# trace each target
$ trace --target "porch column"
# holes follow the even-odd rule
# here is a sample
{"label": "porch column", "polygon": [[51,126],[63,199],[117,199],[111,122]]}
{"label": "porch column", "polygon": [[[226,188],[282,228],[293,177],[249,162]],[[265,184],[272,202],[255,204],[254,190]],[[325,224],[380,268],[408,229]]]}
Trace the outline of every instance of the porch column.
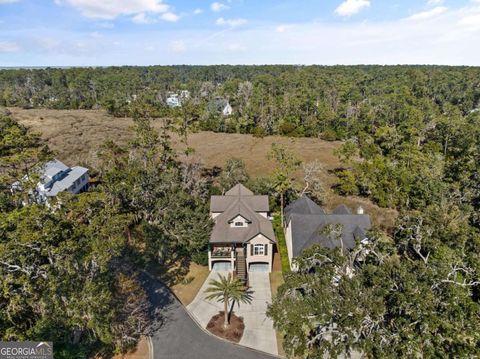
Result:
{"label": "porch column", "polygon": [[208,248],[208,263],[209,269],[211,272],[212,268],[211,255],[211,247],[209,243]]}
{"label": "porch column", "polygon": [[234,272],[235,268],[235,244],[232,244],[231,259],[231,271]]}

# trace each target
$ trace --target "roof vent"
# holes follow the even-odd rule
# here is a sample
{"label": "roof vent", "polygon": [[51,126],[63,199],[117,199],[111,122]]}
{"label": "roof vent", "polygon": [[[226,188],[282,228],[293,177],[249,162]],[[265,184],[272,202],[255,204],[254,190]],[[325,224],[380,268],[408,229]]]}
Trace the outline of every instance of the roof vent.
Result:
{"label": "roof vent", "polygon": [[359,206],[356,211],[356,213],[360,215],[363,214],[364,214],[364,208],[361,206]]}

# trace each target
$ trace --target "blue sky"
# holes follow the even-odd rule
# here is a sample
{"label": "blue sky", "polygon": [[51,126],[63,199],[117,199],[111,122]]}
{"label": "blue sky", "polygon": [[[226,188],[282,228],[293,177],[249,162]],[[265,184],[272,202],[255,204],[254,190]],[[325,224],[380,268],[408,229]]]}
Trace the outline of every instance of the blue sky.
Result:
{"label": "blue sky", "polygon": [[0,66],[78,66],[188,64],[421,64],[480,65],[480,0],[223,0],[219,1],[167,0],[0,0]]}

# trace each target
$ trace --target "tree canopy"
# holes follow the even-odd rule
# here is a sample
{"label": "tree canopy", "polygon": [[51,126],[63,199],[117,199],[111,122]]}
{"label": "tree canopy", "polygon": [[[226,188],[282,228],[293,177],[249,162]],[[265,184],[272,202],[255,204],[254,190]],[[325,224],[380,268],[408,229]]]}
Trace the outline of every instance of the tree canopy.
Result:
{"label": "tree canopy", "polygon": [[34,188],[39,178],[32,178],[32,188],[20,187],[12,193],[11,186],[18,178],[31,178],[31,169],[52,157],[40,139],[6,115],[0,118],[0,167],[2,176],[0,219],[0,339],[5,340],[50,340],[56,343],[55,357],[87,357],[99,352],[106,354],[125,351],[137,343],[141,335],[147,334],[152,323],[147,296],[138,278],[139,270],[151,264],[162,266],[168,257],[172,262],[180,258],[204,262],[211,224],[205,204],[208,190],[197,163],[178,162],[165,131],[158,133],[152,129],[146,112],[139,113],[135,120],[133,141],[123,148],[111,143],[106,144],[100,153],[103,163],[97,187],[80,194],[61,193],[46,204],[17,200],[17,192],[24,194]]}

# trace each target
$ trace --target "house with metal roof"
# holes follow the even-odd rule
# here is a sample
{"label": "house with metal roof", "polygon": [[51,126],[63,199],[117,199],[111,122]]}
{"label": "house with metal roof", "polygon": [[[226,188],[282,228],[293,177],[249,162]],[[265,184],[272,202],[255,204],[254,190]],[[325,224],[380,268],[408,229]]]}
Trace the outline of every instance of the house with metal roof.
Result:
{"label": "house with metal roof", "polygon": [[276,241],[272,225],[269,216],[269,203],[268,196],[256,195],[242,184],[238,184],[221,196],[211,196],[210,213],[215,223],[209,242],[208,258],[210,270],[230,271],[235,273],[241,278],[245,280],[249,271],[259,271],[268,272],[272,270],[274,248]]}
{"label": "house with metal roof", "polygon": [[369,215],[365,214],[361,206],[357,209],[356,213],[352,213],[351,209],[345,205],[341,205],[335,209],[330,213],[327,212],[306,196],[303,196],[285,208],[285,221],[284,226],[286,243],[290,265],[293,270],[295,267],[292,263],[293,258],[300,256],[304,250],[316,245],[331,249],[336,248],[341,248],[346,251],[354,248],[357,242],[367,241],[367,233],[371,228],[371,223]]}
{"label": "house with metal roof", "polygon": [[60,161],[55,159],[48,162],[40,168],[40,180],[37,185],[38,199],[39,202],[45,202],[50,197],[56,196],[59,192],[67,191],[74,194],[87,190],[89,180],[88,169],[80,166],[69,167]]}

